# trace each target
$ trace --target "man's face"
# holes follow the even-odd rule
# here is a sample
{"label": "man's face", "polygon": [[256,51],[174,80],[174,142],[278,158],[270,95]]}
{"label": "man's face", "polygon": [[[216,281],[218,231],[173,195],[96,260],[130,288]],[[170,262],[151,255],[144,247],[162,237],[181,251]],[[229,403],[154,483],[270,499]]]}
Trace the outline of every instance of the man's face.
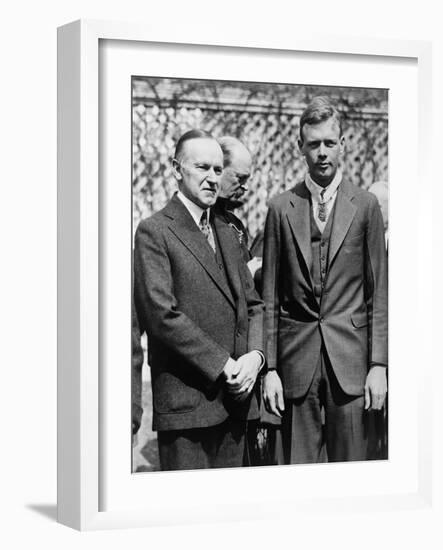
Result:
{"label": "man's face", "polygon": [[173,166],[175,177],[177,178],[180,191],[190,200],[205,210],[216,202],[220,188],[220,180],[223,169],[223,154],[221,149],[216,140],[207,138],[197,138],[187,141],[184,145],[183,152],[180,160],[173,160]]}
{"label": "man's face", "polygon": [[240,206],[244,203],[245,195],[247,188],[247,182],[251,175],[252,161],[251,156],[247,150],[238,148],[232,153],[229,166],[224,168],[221,180],[221,186],[220,197],[227,199],[232,207],[236,208]]}
{"label": "man's face", "polygon": [[327,186],[333,180],[338,168],[340,156],[343,152],[344,148],[344,136],[340,136],[339,126],[334,118],[330,118],[317,124],[304,124],[302,131],[303,140],[299,139],[299,147],[306,160],[311,178],[319,185],[323,187]]}

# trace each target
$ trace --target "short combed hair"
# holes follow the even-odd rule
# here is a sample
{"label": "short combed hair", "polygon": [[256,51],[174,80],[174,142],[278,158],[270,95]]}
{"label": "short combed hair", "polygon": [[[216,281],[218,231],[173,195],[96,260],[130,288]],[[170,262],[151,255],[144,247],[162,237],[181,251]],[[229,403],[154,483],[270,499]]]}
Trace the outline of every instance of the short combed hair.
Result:
{"label": "short combed hair", "polygon": [[178,161],[180,161],[182,156],[183,156],[183,152],[184,146],[186,142],[194,139],[198,139],[202,138],[215,140],[215,138],[208,132],[204,130],[197,129],[193,129],[188,131],[181,136],[178,141],[175,149],[174,158]]}
{"label": "short combed hair", "polygon": [[332,103],[330,99],[324,96],[317,96],[310,102],[303,112],[300,118],[299,136],[301,141],[303,141],[303,137],[302,130],[305,124],[311,125],[320,123],[332,118],[337,122],[341,137],[342,133],[342,129],[341,116],[336,106]]}
{"label": "short combed hair", "polygon": [[227,167],[231,165],[233,153],[236,147],[245,147],[237,138],[230,136],[223,136],[217,140],[222,150],[223,154],[224,167]]}

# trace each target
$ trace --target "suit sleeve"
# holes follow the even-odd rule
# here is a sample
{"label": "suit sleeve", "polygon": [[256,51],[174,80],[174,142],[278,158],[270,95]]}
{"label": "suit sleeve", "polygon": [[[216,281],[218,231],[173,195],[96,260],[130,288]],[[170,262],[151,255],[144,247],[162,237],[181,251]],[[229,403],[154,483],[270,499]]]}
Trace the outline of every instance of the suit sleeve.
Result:
{"label": "suit sleeve", "polygon": [[280,259],[280,216],[276,206],[271,204],[268,213],[266,220],[264,234],[263,257],[263,269],[262,274],[263,296],[265,307],[265,327],[264,331],[265,347],[265,353],[268,363],[268,370],[277,369],[278,324],[279,314],[279,293],[278,288]]}
{"label": "suit sleeve", "polygon": [[142,369],[144,357],[143,350],[141,345],[140,332],[137,316],[134,304],[132,306],[132,431],[134,435],[137,432],[140,426],[143,412],[142,403]]}
{"label": "suit sleeve", "polygon": [[262,301],[255,288],[254,281],[246,263],[243,266],[246,278],[245,293],[248,311],[248,351],[257,350],[264,352],[263,331],[263,326],[264,318],[263,314],[264,306]]}
{"label": "suit sleeve", "polygon": [[371,197],[368,212],[368,222],[366,236],[366,286],[369,332],[369,365],[376,365],[388,366],[388,273],[387,256],[384,233],[384,226],[381,212],[376,197]]}
{"label": "suit sleeve", "polygon": [[[174,286],[167,246],[164,236],[164,228],[147,220],[140,223],[135,236],[134,261],[134,290],[136,306],[143,329],[151,336],[159,341],[169,350],[185,359],[187,363],[201,374],[210,386],[218,379],[229,357],[229,353],[215,342],[197,325],[177,307],[177,301],[174,295]],[[190,287],[193,281],[189,281]]]}

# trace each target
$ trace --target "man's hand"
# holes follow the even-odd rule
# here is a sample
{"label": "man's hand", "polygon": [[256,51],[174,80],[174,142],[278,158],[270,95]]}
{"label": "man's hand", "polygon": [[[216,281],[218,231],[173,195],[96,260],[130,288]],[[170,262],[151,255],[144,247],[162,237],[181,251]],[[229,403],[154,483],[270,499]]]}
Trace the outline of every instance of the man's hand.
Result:
{"label": "man's hand", "polygon": [[247,264],[247,265],[252,276],[252,278],[254,278],[256,271],[262,267],[262,258],[254,256]]}
{"label": "man's hand", "polygon": [[238,374],[240,369],[237,363],[238,362],[231,358],[229,358],[225,365],[223,370],[223,374],[227,382],[233,381]]}
{"label": "man's hand", "polygon": [[383,407],[387,391],[387,386],[386,367],[374,366],[370,370],[367,376],[365,386],[365,410],[379,410]]}
{"label": "man's hand", "polygon": [[236,374],[226,379],[227,391],[237,400],[243,400],[250,394],[253,388],[262,363],[262,355],[256,351],[251,351],[237,359],[236,363],[238,370]]}
{"label": "man's hand", "polygon": [[284,401],[282,384],[280,378],[275,370],[270,370],[263,379],[263,397],[265,406],[267,411],[279,417],[281,417],[285,408]]}

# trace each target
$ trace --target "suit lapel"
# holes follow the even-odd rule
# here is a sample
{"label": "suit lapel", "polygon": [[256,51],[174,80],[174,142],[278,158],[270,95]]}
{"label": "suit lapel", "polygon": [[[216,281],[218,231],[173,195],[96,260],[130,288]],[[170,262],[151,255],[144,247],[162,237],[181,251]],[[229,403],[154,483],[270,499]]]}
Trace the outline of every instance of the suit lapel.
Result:
{"label": "suit lapel", "polygon": [[171,230],[174,234],[182,243],[203,267],[214,282],[231,304],[235,307],[231,293],[226,281],[217,265],[214,254],[205,237],[195,223],[187,209],[175,195],[164,210],[164,214],[171,219],[169,226]]}
{"label": "suit lapel", "polygon": [[333,224],[330,241],[328,268],[330,269],[332,263],[349,229],[357,209],[353,202],[354,195],[351,184],[348,184],[345,180],[339,186],[337,194]]}
{"label": "suit lapel", "polygon": [[287,213],[287,217],[294,237],[298,245],[305,262],[312,284],[311,274],[312,266],[311,230],[310,227],[310,206],[309,193],[303,181],[297,185],[290,200],[291,205]]}

